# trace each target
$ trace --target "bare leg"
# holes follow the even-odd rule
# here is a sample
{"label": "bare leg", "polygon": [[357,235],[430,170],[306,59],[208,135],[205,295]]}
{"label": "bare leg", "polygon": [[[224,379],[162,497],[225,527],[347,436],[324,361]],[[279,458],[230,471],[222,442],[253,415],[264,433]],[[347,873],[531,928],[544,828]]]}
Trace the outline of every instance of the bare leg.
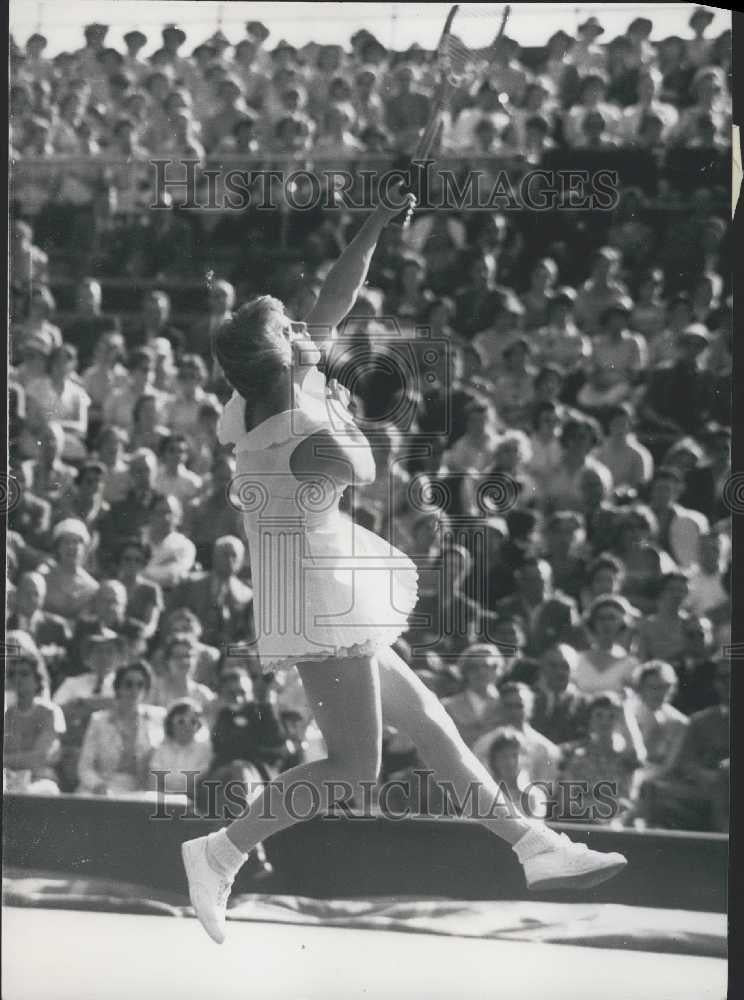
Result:
{"label": "bare leg", "polygon": [[[499,806],[504,800],[497,783],[464,742],[452,720],[434,693],[427,688],[410,667],[391,648],[378,651],[378,659],[384,720],[406,734],[417,746],[426,764],[433,769],[438,780],[450,782],[459,801],[470,808],[470,813],[492,832],[512,846],[535,824],[526,821],[511,804]],[[477,796],[467,794],[477,788]]]}
{"label": "bare leg", "polygon": [[[227,828],[227,837],[242,853],[247,853],[259,842],[315,813],[327,809],[334,796],[329,790],[334,782],[345,782],[357,791],[360,781],[376,781],[380,769],[382,734],[379,673],[376,661],[370,657],[298,665],[307,698],[324,737],[328,752],[327,759],[302,764],[283,773],[280,777],[266,786],[245,812]],[[293,787],[291,800],[287,799],[286,790]]]}

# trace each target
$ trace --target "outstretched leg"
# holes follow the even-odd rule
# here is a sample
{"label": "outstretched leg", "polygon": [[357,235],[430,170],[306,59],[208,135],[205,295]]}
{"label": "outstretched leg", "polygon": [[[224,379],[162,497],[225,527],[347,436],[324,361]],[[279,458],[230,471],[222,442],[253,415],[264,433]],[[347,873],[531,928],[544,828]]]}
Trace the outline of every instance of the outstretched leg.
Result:
{"label": "outstretched leg", "polygon": [[440,701],[392,649],[378,651],[383,716],[403,732],[417,745],[424,760],[434,771],[439,780],[449,782],[459,801],[466,807],[464,811],[510,844],[523,866],[528,887],[534,890],[588,888],[606,881],[625,867],[626,859],[618,853],[601,854],[556,833],[540,822],[521,816],[511,804],[506,804],[498,785],[466,745]]}
{"label": "outstretched leg", "polygon": [[233,880],[249,853],[258,843],[312,815],[324,812],[336,797],[339,784],[351,787],[352,793],[361,787],[360,782],[375,782],[380,768],[382,736],[379,672],[376,661],[370,658],[332,660],[298,666],[308,700],[325,739],[328,755],[325,759],[300,765],[283,773],[275,780],[266,784],[240,817],[233,821],[227,829],[183,843],[182,854],[188,879],[190,899],[197,915],[208,934],[219,944],[224,940],[225,910]]}

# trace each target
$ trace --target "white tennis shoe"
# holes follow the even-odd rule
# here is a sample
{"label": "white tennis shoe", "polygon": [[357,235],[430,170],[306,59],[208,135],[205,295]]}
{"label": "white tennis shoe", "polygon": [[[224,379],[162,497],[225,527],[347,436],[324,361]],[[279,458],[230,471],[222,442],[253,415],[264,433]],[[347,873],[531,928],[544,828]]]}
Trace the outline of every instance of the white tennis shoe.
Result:
{"label": "white tennis shoe", "polygon": [[183,843],[181,851],[188,882],[190,900],[196,915],[207,934],[219,945],[225,941],[226,906],[234,880],[215,870],[210,862],[207,853],[207,837],[201,837]]}
{"label": "white tennis shoe", "polygon": [[522,851],[516,851],[522,863],[528,889],[532,891],[561,890],[580,890],[595,887],[612,878],[626,867],[627,859],[618,852],[604,853],[589,849],[586,844],[573,842],[564,834],[558,834],[544,826],[541,830],[532,830],[521,839],[527,843],[520,843]]}

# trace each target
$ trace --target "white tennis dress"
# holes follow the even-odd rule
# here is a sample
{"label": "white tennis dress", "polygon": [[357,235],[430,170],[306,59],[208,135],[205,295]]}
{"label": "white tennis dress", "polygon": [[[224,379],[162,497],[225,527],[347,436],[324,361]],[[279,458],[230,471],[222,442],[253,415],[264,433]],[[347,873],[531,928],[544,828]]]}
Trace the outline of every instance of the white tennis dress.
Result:
{"label": "white tennis dress", "polygon": [[229,501],[241,511],[250,552],[257,650],[263,669],[335,657],[372,655],[377,648],[391,645],[408,627],[408,617],[417,602],[418,570],[406,555],[338,509],[346,484],[328,478],[314,482],[299,482],[290,471],[290,456],[301,440],[322,429],[343,436],[343,423],[353,418],[334,401],[333,408],[305,392],[298,393],[297,408],[273,415],[247,433],[243,428],[244,400],[236,393],[225,408],[218,432],[222,443],[233,443],[238,473],[230,488]]}

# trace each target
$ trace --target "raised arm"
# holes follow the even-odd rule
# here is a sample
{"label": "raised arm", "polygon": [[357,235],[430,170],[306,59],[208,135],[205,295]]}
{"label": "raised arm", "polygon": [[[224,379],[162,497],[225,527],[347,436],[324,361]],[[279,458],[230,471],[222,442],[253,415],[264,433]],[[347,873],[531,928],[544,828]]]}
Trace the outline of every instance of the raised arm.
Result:
{"label": "raised arm", "polygon": [[321,342],[332,338],[334,330],[352,308],[366,280],[368,270],[380,236],[386,225],[406,207],[413,207],[415,200],[413,196],[401,194],[401,184],[391,185],[388,201],[398,206],[390,209],[381,202],[367,219],[359,231],[330,270],[320,292],[317,302],[306,319],[312,340]]}

